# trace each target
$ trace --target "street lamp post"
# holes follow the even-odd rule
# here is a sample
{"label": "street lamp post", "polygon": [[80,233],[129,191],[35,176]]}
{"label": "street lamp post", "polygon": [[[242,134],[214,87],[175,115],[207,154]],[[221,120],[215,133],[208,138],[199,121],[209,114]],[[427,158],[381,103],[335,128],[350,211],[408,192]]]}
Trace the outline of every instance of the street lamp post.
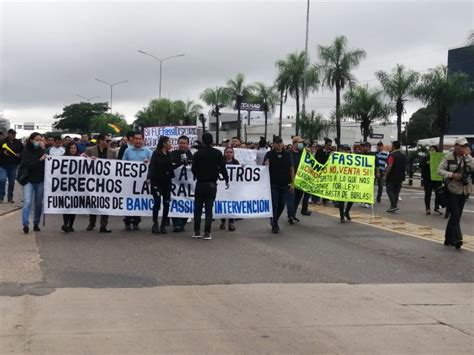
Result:
{"label": "street lamp post", "polygon": [[164,61],[174,58],[178,57],[182,57],[185,55],[184,53],[171,56],[163,58],[159,58],[149,53],[145,52],[141,50],[136,50],[140,53],[149,56],[158,61],[159,61],[160,65],[159,78],[159,99],[161,99],[162,78],[162,65]]}
{"label": "street lamp post", "polygon": [[[307,0],[306,22],[305,44],[304,59],[303,85],[302,111],[303,118],[306,114],[306,100],[307,82],[306,73],[307,75],[308,57],[308,46],[309,28],[309,24],[310,4],[310,0]],[[296,132],[297,135],[300,132]]]}
{"label": "street lamp post", "polygon": [[113,105],[113,87],[120,84],[128,82],[128,80],[123,81],[114,83],[110,83],[104,80],[103,80],[96,78],[95,79],[95,80],[103,83],[109,86],[110,86],[110,92],[111,90],[110,97],[110,112],[113,113],[112,107]]}
{"label": "street lamp post", "polygon": [[77,94],[75,95],[87,101],[88,102],[89,102],[94,99],[100,98],[100,96],[88,97],[90,98]]}

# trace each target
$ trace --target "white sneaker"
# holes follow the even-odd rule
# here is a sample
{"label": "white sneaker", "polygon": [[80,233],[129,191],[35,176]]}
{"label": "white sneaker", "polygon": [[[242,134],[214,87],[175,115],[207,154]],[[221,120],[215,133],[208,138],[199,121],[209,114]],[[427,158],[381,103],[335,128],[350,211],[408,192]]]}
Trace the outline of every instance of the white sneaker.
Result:
{"label": "white sneaker", "polygon": [[200,233],[198,233],[194,232],[191,237],[197,239],[202,238]]}
{"label": "white sneaker", "polygon": [[210,233],[205,233],[203,239],[206,240],[212,240],[212,237]]}

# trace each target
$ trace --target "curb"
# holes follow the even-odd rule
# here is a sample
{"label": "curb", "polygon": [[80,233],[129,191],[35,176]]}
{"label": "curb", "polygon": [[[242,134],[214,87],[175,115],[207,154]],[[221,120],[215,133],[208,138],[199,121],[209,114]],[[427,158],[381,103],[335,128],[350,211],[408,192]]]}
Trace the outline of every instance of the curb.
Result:
{"label": "curb", "polygon": [[0,212],[0,217],[2,217],[9,214],[19,210],[23,208],[21,207],[17,207],[8,211],[2,212]]}

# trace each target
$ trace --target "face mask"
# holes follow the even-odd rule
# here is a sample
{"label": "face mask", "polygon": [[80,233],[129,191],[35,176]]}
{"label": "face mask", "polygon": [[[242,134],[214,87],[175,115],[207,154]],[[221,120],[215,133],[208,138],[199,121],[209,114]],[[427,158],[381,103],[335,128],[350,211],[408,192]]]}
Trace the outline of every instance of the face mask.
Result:
{"label": "face mask", "polygon": [[40,145],[40,143],[35,141],[33,142],[32,143],[34,147],[34,148],[38,148]]}
{"label": "face mask", "polygon": [[304,146],[304,144],[302,143],[298,143],[297,146],[298,151],[299,150],[303,150]]}

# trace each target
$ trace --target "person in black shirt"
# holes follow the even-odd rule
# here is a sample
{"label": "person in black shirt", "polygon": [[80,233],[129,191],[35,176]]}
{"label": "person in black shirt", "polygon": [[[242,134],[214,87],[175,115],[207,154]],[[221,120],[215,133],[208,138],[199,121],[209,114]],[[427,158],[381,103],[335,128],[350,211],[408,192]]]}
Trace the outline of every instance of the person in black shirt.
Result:
{"label": "person in black shirt", "polygon": [[[227,147],[224,151],[224,164],[227,165],[240,165],[239,161],[234,158],[234,148],[232,147]],[[229,231],[235,231],[234,219],[229,219],[228,222],[228,227]],[[221,219],[220,229],[225,230],[226,228],[226,219]]]}
{"label": "person in black shirt", "polygon": [[273,149],[266,154],[264,160],[264,164],[268,166],[271,186],[272,202],[273,216],[271,220],[272,229],[272,233],[279,233],[279,228],[278,221],[285,207],[287,196],[289,191],[293,193],[294,189],[294,170],[290,155],[288,152],[283,150],[284,146],[282,139],[279,137],[275,137],[273,147]]}
{"label": "person in black shirt", "polygon": [[[76,215],[74,214],[63,214],[63,224],[61,228],[64,232],[68,233],[70,232],[74,232],[73,224],[74,224],[75,219]],[[80,151],[77,143],[73,142],[68,143],[65,148],[65,152],[64,156],[80,156]]]}
{"label": "person in black shirt", "polygon": [[[178,149],[171,152],[171,156],[173,168],[174,169],[184,166],[191,165],[192,163],[193,156],[189,148],[189,138],[184,135],[178,138]],[[173,217],[172,219],[174,230],[173,228],[173,232],[183,232],[188,218],[183,218]]]}
{"label": "person in black shirt", "polygon": [[[152,233],[157,234],[159,233],[166,234],[166,222],[168,217],[171,195],[171,185],[174,174],[170,152],[172,145],[169,137],[165,136],[160,136],[156,150],[154,151],[150,162],[147,179],[151,186],[151,189],[154,200],[153,213],[153,220]],[[161,199],[163,199],[163,214],[160,228],[158,225],[158,215],[161,205]]]}
{"label": "person in black shirt", "polygon": [[7,201],[10,203],[14,203],[13,198],[14,189],[17,170],[21,160],[21,153],[24,148],[20,140],[16,139],[16,131],[9,129],[7,133],[7,137],[1,140],[0,141],[0,203],[4,201],[7,179],[8,181]]}
{"label": "person in black shirt", "polygon": [[126,133],[127,143],[121,145],[117,155],[117,159],[122,160],[123,154],[124,156],[125,151],[128,147],[132,147],[135,135],[136,132],[132,131],[130,131]]}
{"label": "person in black shirt", "polygon": [[217,181],[220,173],[223,177],[228,188],[229,184],[229,177],[224,162],[222,153],[218,150],[212,147],[213,137],[211,133],[204,133],[202,137],[203,147],[198,150],[194,155],[193,160],[192,170],[195,180],[196,178],[195,197],[194,222],[194,231],[193,238],[201,238],[200,228],[201,224],[202,209],[205,205],[205,216],[204,239],[208,240],[212,239],[210,232],[211,232],[213,206],[217,191]]}
{"label": "person in black shirt", "polygon": [[384,177],[386,181],[387,195],[389,196],[391,207],[385,211],[392,213],[399,210],[398,204],[399,196],[400,190],[401,192],[402,183],[405,179],[406,163],[406,158],[404,154],[400,152],[400,142],[395,140],[392,144],[392,151],[388,158],[388,164],[386,169],[386,173]]}
{"label": "person in black shirt", "polygon": [[[421,159],[420,163],[421,173],[425,195],[424,194],[424,199],[426,211],[426,215],[431,215],[431,210],[430,205],[432,193],[434,191],[442,185],[442,181],[431,180],[430,154],[438,152],[438,147],[434,145],[429,147],[429,153]],[[443,213],[439,210],[440,208],[438,198],[435,193],[435,206],[434,210],[439,216]]]}

